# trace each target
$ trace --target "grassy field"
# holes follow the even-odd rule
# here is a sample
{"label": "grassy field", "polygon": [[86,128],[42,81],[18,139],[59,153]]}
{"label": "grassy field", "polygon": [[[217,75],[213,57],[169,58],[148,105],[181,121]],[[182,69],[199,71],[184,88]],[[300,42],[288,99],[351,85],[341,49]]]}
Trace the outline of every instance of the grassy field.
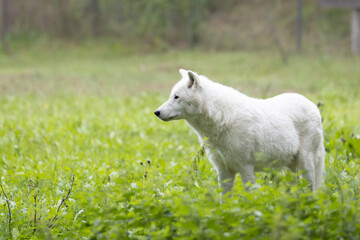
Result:
{"label": "grassy field", "polygon": [[[136,54],[116,45],[86,45],[81,47],[59,44],[24,48],[11,57],[0,56],[0,239],[231,239],[359,239],[360,235],[360,139],[360,59],[353,57],[313,56],[292,56],[288,65],[283,65],[276,53],[270,52],[227,53],[223,52],[174,52],[159,54]],[[191,69],[212,79],[234,87],[251,96],[264,98],[283,92],[299,92],[320,105],[323,119],[326,153],[326,177],[324,187],[316,195],[309,192],[305,181],[287,171],[285,175],[278,172],[257,173],[258,185],[248,192],[244,191],[238,175],[232,197],[220,206],[216,172],[204,155],[195,135],[183,121],[164,123],[154,117],[153,111],[166,100],[173,84],[180,79],[178,68]]]}

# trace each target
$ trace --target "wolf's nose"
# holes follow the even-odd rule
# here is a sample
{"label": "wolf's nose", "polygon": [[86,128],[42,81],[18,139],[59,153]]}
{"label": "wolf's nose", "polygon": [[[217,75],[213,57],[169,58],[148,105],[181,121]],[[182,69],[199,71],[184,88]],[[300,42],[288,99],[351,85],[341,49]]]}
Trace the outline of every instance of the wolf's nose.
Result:
{"label": "wolf's nose", "polygon": [[153,113],[157,116],[161,115],[160,114],[160,111],[158,110],[157,110]]}

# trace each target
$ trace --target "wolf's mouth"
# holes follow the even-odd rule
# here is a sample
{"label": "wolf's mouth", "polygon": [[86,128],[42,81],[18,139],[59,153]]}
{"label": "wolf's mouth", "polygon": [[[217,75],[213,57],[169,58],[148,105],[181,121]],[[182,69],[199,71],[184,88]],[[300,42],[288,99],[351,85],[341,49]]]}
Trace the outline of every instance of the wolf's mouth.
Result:
{"label": "wolf's mouth", "polygon": [[170,117],[166,119],[162,119],[167,122],[167,121],[171,121],[172,120],[176,117],[178,116],[177,115]]}

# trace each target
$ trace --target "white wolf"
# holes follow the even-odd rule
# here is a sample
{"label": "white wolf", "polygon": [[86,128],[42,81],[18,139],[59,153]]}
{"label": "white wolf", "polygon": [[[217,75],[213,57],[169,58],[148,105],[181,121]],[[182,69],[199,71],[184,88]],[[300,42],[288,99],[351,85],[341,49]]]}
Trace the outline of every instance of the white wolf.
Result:
{"label": "white wolf", "polygon": [[291,93],[286,93],[267,99],[258,99],[249,97],[231,88],[212,81],[194,72],[179,69],[182,79],[173,87],[169,99],[154,112],[156,116],[165,121],[180,119],[185,119],[198,135],[200,141],[204,144],[208,158],[217,170],[219,183],[223,190],[223,195],[232,189],[236,173],[240,173],[243,185],[255,183],[255,171],[260,170],[265,167],[287,167],[294,171],[301,170],[307,180],[312,191],[317,190],[321,185],[324,168],[324,152],[321,115],[316,105],[302,95]]}

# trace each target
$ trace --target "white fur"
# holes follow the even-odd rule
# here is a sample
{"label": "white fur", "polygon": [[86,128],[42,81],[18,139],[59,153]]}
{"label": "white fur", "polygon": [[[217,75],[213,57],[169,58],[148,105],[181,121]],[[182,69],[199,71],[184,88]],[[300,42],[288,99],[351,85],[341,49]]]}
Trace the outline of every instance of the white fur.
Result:
{"label": "white fur", "polygon": [[286,93],[267,99],[258,99],[249,97],[231,88],[212,81],[193,72],[180,69],[181,79],[172,89],[169,100],[157,109],[155,113],[161,119],[166,121],[184,118],[195,131],[204,145],[208,156],[218,173],[219,184],[223,189],[223,194],[232,189],[236,173],[240,173],[243,184],[249,183],[255,183],[255,171],[270,167],[289,167],[292,171],[300,170],[304,171],[304,177],[308,180],[310,188],[314,191],[320,187],[324,168],[324,152],[321,117],[316,105],[303,96],[295,93]]}

